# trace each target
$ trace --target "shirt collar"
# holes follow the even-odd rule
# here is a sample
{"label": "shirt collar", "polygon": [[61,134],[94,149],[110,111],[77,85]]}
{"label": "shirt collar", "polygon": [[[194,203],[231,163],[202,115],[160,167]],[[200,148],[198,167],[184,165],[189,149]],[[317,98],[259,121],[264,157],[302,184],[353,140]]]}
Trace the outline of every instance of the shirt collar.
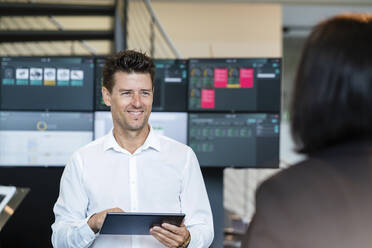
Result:
{"label": "shirt collar", "polygon": [[149,134],[143,145],[142,144],[143,150],[150,148],[150,147],[158,151],[162,150],[161,149],[161,146],[159,136],[154,130],[150,124],[149,123],[150,130]]}
{"label": "shirt collar", "polygon": [[[161,149],[161,146],[159,136],[155,132],[151,125],[149,125],[150,129],[150,132],[143,145],[137,149],[136,153],[140,152],[149,148],[152,148],[158,151],[162,150]],[[114,135],[113,134],[113,129],[111,129],[109,133],[105,136],[103,147],[104,151],[108,150],[109,149],[113,149],[120,152],[124,152],[127,153],[127,151],[120,146],[115,139]]]}

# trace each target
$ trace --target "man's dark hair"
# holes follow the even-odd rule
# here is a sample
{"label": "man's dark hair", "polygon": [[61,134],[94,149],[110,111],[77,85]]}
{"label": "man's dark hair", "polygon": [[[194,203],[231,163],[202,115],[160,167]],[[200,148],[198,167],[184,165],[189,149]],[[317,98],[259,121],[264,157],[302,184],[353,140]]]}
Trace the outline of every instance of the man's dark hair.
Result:
{"label": "man's dark hair", "polygon": [[114,75],[116,72],[137,73],[149,73],[151,77],[152,84],[152,88],[154,88],[154,84],[155,72],[154,64],[152,59],[144,53],[132,50],[123,50],[118,53],[108,57],[106,60],[103,70],[103,85],[111,94],[114,83]]}
{"label": "man's dark hair", "polygon": [[339,143],[341,143],[355,139],[372,139],[372,15],[366,14],[344,14],[329,19],[319,24],[315,27],[306,41],[295,80],[295,87],[291,110],[291,121],[292,135],[297,146],[299,152],[310,154]]}

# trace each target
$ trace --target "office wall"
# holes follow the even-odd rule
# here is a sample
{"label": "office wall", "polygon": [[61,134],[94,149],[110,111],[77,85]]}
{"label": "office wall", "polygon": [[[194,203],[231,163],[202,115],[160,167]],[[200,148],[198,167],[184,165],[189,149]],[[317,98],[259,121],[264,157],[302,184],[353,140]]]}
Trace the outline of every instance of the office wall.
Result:
{"label": "office wall", "polygon": [[194,57],[281,57],[282,53],[282,25],[281,6],[276,4],[264,4],[216,2],[191,2],[153,1],[152,5],[160,21],[170,37],[183,56],[187,58]]}
{"label": "office wall", "polygon": [[[281,6],[273,4],[262,4],[229,2],[165,1],[152,1],[152,5],[162,25],[181,53],[183,57],[248,57],[271,56],[280,57],[282,53],[282,27]],[[106,17],[84,17],[74,16],[72,17],[2,17],[0,24],[0,29],[37,29],[56,30],[60,27],[69,30],[110,30],[114,24],[112,18]],[[13,43],[0,44],[0,55],[8,55],[79,54],[90,54],[90,48],[98,54],[106,54],[110,52],[112,43],[108,41],[95,41],[73,42],[68,41],[64,42],[30,42],[25,45],[21,43]],[[146,43],[141,36],[137,36],[137,32],[149,35],[149,25],[150,19],[140,12],[146,11],[143,4],[139,1],[130,1],[129,27],[136,23],[129,31],[128,39],[135,39],[130,42],[132,48],[140,47]],[[136,15],[131,15],[132,11]],[[140,22],[144,25],[139,26]]]}

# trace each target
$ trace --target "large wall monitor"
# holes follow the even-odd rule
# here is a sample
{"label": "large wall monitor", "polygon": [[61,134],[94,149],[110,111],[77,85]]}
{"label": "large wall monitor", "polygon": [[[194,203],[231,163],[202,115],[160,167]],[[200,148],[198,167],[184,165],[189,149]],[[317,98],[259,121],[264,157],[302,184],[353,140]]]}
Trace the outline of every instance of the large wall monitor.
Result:
{"label": "large wall monitor", "polygon": [[1,63],[0,78],[0,109],[5,110],[29,110],[36,111],[40,110],[77,111],[93,111],[94,63],[92,58],[70,57],[2,57],[0,63]]}
{"label": "large wall monitor", "polygon": [[209,113],[201,113],[199,114],[189,114],[189,130],[188,143],[194,150],[201,166],[210,167],[223,167],[227,166],[242,167],[275,168],[279,166],[279,141],[280,119],[278,114],[231,114]]}
{"label": "large wall monitor", "polygon": [[[154,112],[150,114],[149,122],[155,132],[159,134],[167,136],[180,142],[186,144],[187,140],[187,113],[167,112],[158,113],[160,112]],[[95,112],[94,137],[96,139],[101,137],[108,133],[113,127],[112,120],[111,112]]]}
{"label": "large wall monitor", "polygon": [[189,64],[189,89],[188,110],[193,111],[237,111],[270,112],[280,112],[281,59],[277,58],[252,58],[250,59],[190,59]]}
{"label": "large wall monitor", "polygon": [[0,166],[64,166],[74,151],[91,141],[93,137],[93,113],[65,112],[22,112],[0,111]]}
{"label": "large wall monitor", "polygon": [[[178,112],[185,112],[187,108],[187,60],[161,59],[154,59],[155,67],[155,80],[154,84],[155,88],[154,92],[153,111]],[[105,61],[104,57],[96,60],[96,90],[95,109],[99,111],[110,109],[106,106],[103,101],[101,92],[102,82],[102,71]]]}

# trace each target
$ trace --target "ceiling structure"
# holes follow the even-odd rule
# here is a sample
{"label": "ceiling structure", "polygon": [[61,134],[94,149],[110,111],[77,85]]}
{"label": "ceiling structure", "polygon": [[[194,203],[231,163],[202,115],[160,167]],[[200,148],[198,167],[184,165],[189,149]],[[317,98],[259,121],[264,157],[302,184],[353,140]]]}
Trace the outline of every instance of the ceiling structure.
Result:
{"label": "ceiling structure", "polygon": [[[372,1],[370,0],[188,0],[186,1],[188,2],[192,1],[203,2],[227,2],[254,3],[269,3],[288,4],[305,4],[326,5],[368,5],[372,6]],[[155,2],[159,1],[165,2],[169,1],[176,2],[183,2],[187,0],[153,0],[151,1]]]}

